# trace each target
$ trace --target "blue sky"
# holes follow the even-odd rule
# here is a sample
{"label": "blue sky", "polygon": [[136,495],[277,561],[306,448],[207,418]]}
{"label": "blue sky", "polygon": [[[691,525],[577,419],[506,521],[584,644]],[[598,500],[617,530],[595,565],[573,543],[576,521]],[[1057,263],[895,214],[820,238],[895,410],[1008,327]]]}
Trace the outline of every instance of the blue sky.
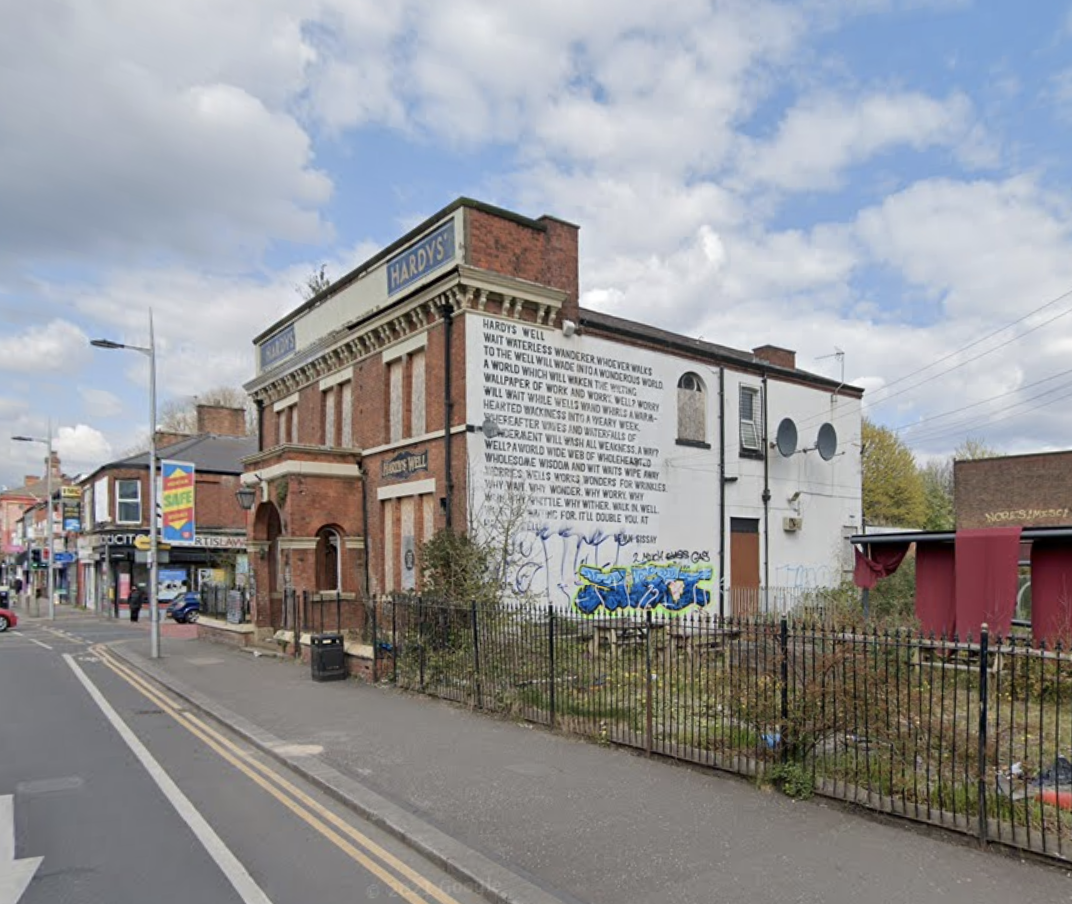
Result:
{"label": "blue sky", "polygon": [[[163,2],[48,0],[5,10],[0,54],[0,435],[44,433],[51,417],[67,472],[87,470],[128,448],[146,424],[146,362],[138,355],[92,350],[87,340],[99,335],[144,344],[149,306],[156,312],[161,402],[245,382],[252,376],[251,338],[300,301],[294,287],[321,263],[337,278],[427,215],[464,194],[535,216],[553,214],[581,225],[583,304],[744,349],[771,342],[796,349],[800,367],[837,376],[841,349],[846,379],[866,388],[871,417],[897,429],[922,459],[946,454],[969,435],[1008,453],[1072,447],[1072,339],[1072,245],[1072,3],[949,0],[613,1],[429,0],[190,0]],[[35,448],[11,442],[0,466],[0,485],[39,470]]]}

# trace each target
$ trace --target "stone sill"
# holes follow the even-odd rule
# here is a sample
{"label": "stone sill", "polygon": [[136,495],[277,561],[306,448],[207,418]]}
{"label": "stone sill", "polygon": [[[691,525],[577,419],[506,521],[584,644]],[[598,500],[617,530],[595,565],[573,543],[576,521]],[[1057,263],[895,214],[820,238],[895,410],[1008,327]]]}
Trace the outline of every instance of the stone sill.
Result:
{"label": "stone sill", "polygon": [[198,619],[196,624],[210,629],[242,634],[253,634],[255,631],[255,626],[249,623],[235,624],[222,620],[202,615]]}
{"label": "stone sill", "polygon": [[[352,657],[371,660],[373,656],[373,648],[370,644],[366,644],[356,641],[350,641],[344,640],[344,650],[345,654]],[[270,639],[279,644],[291,645],[294,641],[294,632],[287,630],[278,630]],[[311,647],[311,633],[302,632],[298,642],[305,648]]]}

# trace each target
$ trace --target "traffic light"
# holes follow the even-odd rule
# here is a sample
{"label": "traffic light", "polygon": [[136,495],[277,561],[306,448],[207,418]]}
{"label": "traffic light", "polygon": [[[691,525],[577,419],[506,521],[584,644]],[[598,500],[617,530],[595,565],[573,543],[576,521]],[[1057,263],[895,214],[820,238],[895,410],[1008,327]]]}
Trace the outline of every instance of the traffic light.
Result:
{"label": "traffic light", "polygon": [[33,548],[31,551],[31,568],[40,568],[44,567],[42,560],[42,550],[38,548]]}

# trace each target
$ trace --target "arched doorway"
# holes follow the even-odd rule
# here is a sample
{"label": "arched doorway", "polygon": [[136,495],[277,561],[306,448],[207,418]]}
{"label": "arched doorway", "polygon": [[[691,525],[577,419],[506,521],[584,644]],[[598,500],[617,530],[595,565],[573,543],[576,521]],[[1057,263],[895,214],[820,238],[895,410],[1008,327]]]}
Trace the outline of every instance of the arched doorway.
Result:
{"label": "arched doorway", "polygon": [[264,502],[257,509],[254,524],[254,539],[259,545],[261,559],[255,570],[257,577],[257,597],[258,609],[262,606],[268,614],[267,623],[274,627],[281,623],[284,585],[280,546],[280,539],[283,533],[282,518],[276,505],[270,502]]}

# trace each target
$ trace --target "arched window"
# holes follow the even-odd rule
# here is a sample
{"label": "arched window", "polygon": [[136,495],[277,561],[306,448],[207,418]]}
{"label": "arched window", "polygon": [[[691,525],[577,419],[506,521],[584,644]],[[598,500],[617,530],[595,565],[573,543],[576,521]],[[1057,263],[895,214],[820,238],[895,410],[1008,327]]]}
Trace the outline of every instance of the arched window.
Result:
{"label": "arched window", "polygon": [[678,416],[677,441],[682,444],[707,446],[706,427],[706,401],[704,384],[700,377],[694,373],[685,373],[679,380],[677,386],[677,412]]}
{"label": "arched window", "polygon": [[342,563],[342,549],[343,545],[341,535],[334,527],[324,527],[317,533],[316,560],[317,588],[322,591],[334,591],[342,589],[341,571]]}

